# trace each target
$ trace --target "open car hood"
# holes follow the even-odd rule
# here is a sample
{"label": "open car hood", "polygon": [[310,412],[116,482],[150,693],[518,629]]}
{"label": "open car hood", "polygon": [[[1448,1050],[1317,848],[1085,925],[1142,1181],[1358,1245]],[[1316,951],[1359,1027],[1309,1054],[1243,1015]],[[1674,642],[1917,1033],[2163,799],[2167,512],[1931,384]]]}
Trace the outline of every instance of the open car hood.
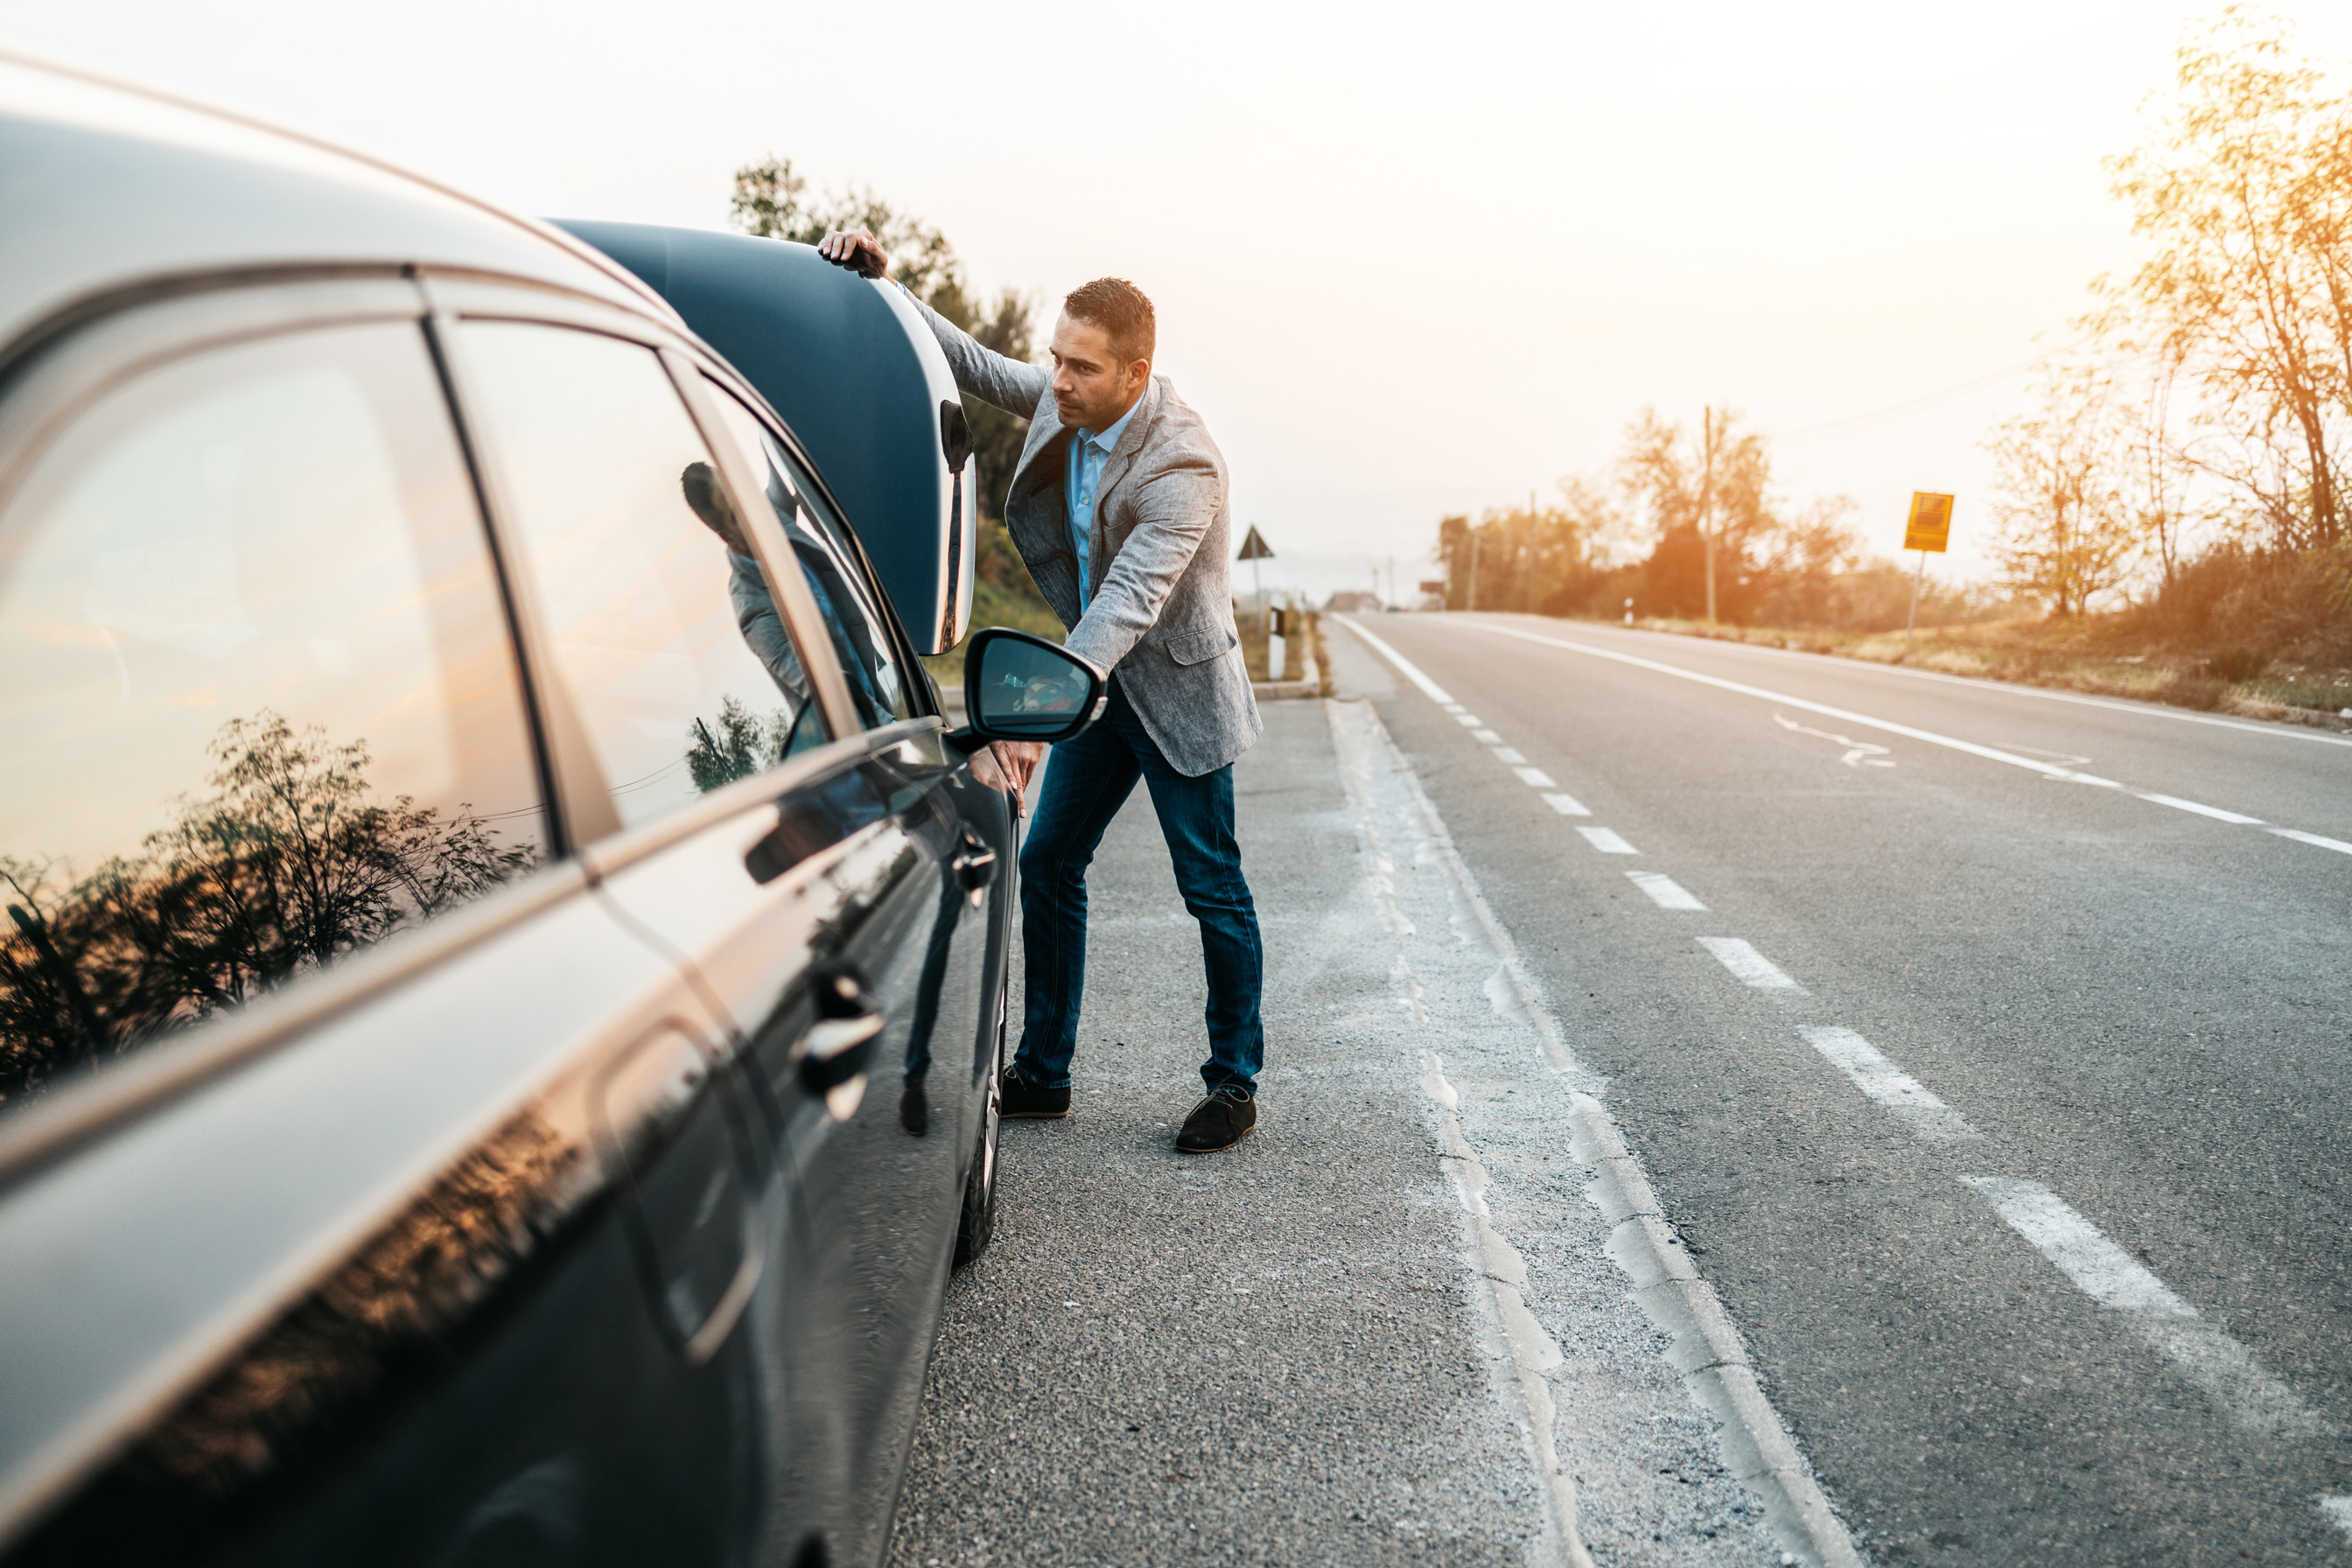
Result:
{"label": "open car hood", "polygon": [[690,327],[758,389],[802,442],[854,528],[919,652],[943,653],[965,635],[972,600],[976,487],[960,400],[947,360],[920,316],[897,289],[835,267],[806,245],[699,230],[585,220],[556,220],[556,226],[606,254],[664,297]]}

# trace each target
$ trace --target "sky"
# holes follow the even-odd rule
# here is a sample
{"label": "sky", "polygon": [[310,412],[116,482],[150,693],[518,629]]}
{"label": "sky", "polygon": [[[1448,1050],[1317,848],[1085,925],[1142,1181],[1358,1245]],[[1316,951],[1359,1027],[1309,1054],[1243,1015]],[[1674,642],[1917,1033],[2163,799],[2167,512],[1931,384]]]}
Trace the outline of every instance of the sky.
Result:
{"label": "sky", "polygon": [[[383,157],[526,213],[725,227],[732,170],[773,151],[819,184],[862,184],[947,233],[980,292],[1013,286],[1045,301],[1099,274],[1133,279],[1157,304],[1160,369],[1204,417],[1231,466],[1235,525],[1256,524],[1276,551],[1265,582],[1315,594],[1424,577],[1440,516],[1556,497],[1560,478],[1605,467],[1643,407],[1696,427],[1703,407],[1733,408],[1767,434],[1780,491],[1791,504],[1850,495],[1865,543],[1895,555],[1911,490],[1954,492],[1954,550],[1931,574],[1984,576],[1993,470],[1979,444],[1995,422],[2028,408],[2035,357],[2073,343],[2093,277],[2131,268],[2134,241],[2100,163],[2145,138],[2144,103],[2170,82],[2173,49],[2221,9],[2162,0],[1986,0],[1966,8],[1817,4],[1318,5],[1191,0],[1181,6],[672,0],[655,5],[411,0],[397,7],[275,0],[0,0],[0,46],[225,105]],[[2304,54],[2352,58],[2352,5],[2279,5]]]}

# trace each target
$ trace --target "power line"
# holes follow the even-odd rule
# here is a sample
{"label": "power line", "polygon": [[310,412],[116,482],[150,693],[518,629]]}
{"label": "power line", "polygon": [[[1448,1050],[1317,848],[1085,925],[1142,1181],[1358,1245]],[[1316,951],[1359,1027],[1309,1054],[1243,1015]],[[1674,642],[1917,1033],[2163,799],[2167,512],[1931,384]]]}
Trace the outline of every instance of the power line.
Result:
{"label": "power line", "polygon": [[1890,423],[1985,388],[2037,367],[2055,354],[2067,353],[2076,344],[2041,352],[2026,360],[1943,390],[1869,413],[1848,416],[1784,432],[1768,433],[1767,439],[1782,444],[1856,433],[1881,423]]}

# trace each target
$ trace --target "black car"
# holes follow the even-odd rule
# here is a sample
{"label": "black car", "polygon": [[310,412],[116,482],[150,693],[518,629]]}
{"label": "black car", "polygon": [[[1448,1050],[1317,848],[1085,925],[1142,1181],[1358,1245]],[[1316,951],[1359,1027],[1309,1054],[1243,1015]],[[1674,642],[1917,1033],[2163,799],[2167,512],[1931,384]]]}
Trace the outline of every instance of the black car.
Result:
{"label": "black car", "polygon": [[966,651],[974,725],[951,731],[919,658],[960,639],[971,595],[969,441],[936,347],[890,293],[779,243],[587,226],[614,253],[304,140],[24,62],[0,59],[0,1552],[10,1563],[868,1563],[881,1557],[948,1273],[989,1242],[1016,820],[965,763],[984,738],[1062,739],[1099,711],[1102,673],[1035,639],[983,631]]}

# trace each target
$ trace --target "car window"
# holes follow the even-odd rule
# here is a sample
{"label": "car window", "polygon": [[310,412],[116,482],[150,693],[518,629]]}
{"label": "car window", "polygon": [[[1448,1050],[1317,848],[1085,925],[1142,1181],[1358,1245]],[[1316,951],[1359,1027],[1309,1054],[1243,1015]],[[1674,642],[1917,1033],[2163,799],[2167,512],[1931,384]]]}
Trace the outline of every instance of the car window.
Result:
{"label": "car window", "polygon": [[723,424],[762,479],[769,501],[802,564],[864,721],[872,728],[912,716],[910,689],[872,590],[857,567],[843,525],[788,454],[761,424],[730,394],[714,384],[711,390]]}
{"label": "car window", "polygon": [[653,350],[594,333],[521,323],[470,322],[463,333],[483,442],[493,460],[559,668],[625,826],[643,823],[828,738],[803,668],[681,396]]}
{"label": "car window", "polygon": [[161,366],[104,395],[54,438],[0,504],[0,1097],[16,1099],[78,1064],[102,1063],[193,1026],[478,895],[537,862],[545,844],[537,770],[513,653],[471,484],[424,339],[413,323],[323,330],[213,350]]}

